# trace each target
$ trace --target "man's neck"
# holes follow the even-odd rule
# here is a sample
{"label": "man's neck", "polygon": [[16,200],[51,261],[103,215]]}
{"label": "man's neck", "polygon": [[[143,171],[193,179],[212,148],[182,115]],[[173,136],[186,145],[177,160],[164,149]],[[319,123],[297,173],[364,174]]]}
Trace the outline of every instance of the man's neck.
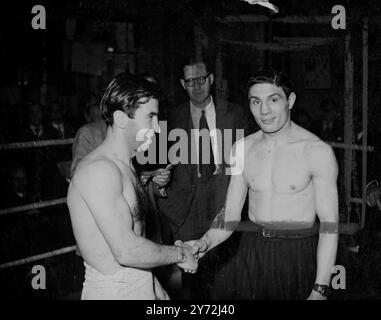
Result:
{"label": "man's neck", "polygon": [[191,103],[193,106],[202,110],[204,109],[211,103],[212,99],[211,95],[209,95],[208,98],[201,103],[198,103],[191,100]]}
{"label": "man's neck", "polygon": [[273,133],[269,133],[263,132],[263,136],[265,141],[270,144],[274,146],[279,146],[287,144],[289,142],[291,133],[292,133],[292,125],[291,121],[289,121],[279,130],[278,131]]}
{"label": "man's neck", "polygon": [[126,164],[126,165],[131,166],[132,158],[136,155],[136,151],[132,148],[130,144],[127,140],[126,137],[121,134],[114,129],[110,127],[108,127],[106,136],[104,144],[108,153],[111,157],[119,160]]}

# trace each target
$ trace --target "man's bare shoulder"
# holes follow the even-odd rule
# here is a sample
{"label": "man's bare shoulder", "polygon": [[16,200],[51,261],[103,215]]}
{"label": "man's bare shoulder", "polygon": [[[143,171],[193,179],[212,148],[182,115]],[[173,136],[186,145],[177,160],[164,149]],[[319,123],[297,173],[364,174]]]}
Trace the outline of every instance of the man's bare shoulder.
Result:
{"label": "man's bare shoulder", "polygon": [[312,133],[311,133],[306,130],[307,133],[303,140],[304,144],[303,149],[304,155],[307,162],[310,166],[311,170],[315,170],[321,172],[326,172],[334,175],[338,171],[336,157],[333,148],[328,144]]}
{"label": "man's bare shoulder", "polygon": [[93,155],[93,151],[81,161],[76,170],[72,180],[72,183],[77,186],[92,185],[97,184],[101,184],[103,185],[111,183],[117,183],[122,181],[122,174],[120,169],[113,160],[105,156],[99,155]]}
{"label": "man's bare shoulder", "polygon": [[244,146],[245,150],[245,152],[250,150],[250,149],[261,141],[262,133],[261,131],[258,131],[254,133],[249,135],[244,138],[241,139],[236,142],[236,146]]}
{"label": "man's bare shoulder", "polygon": [[304,143],[304,150],[306,154],[307,155],[311,156],[326,155],[334,154],[333,151],[332,147],[327,143],[314,134],[306,130],[307,133],[304,135],[302,140]]}

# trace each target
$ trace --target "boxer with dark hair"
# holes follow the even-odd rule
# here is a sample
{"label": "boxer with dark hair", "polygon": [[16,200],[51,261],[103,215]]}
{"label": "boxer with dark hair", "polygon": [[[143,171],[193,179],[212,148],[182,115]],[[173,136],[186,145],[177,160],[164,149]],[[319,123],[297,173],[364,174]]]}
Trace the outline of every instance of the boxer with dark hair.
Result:
{"label": "boxer with dark hair", "polygon": [[[338,241],[338,199],[336,183],[338,172],[335,156],[330,146],[308,131],[291,121],[290,112],[294,105],[296,97],[289,79],[284,73],[273,71],[265,71],[255,75],[249,80],[248,97],[251,111],[261,130],[236,143],[232,150],[238,157],[230,183],[224,208],[216,218],[211,227],[199,240],[187,242],[200,257],[227,239],[232,233],[241,219],[241,212],[247,193],[249,193],[249,231],[243,234],[237,256],[237,280],[235,285],[238,299],[325,299],[329,288],[332,269],[335,263]],[[318,238],[315,223],[316,216],[320,221],[320,232]],[[222,219],[224,223],[222,227],[217,227]]]}
{"label": "boxer with dark hair", "polygon": [[69,187],[67,200],[74,233],[78,247],[84,260],[86,270],[81,299],[168,299],[166,292],[152,274],[151,268],[176,263],[190,273],[197,270],[197,262],[188,247],[170,246],[159,245],[145,238],[144,224],[148,201],[145,193],[132,164],[132,159],[138,150],[143,151],[147,149],[155,132],[159,132],[158,119],[158,99],[161,94],[155,85],[135,77],[124,74],[120,74],[111,81],[101,101],[102,116],[107,124],[107,136],[102,144],[81,160],[76,169]]}

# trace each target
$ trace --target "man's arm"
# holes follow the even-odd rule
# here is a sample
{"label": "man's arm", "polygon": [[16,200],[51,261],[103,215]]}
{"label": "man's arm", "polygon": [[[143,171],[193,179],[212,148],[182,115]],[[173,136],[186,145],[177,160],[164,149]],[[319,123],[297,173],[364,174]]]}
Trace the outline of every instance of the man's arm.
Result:
{"label": "man's arm", "polygon": [[243,175],[244,163],[244,140],[240,140],[232,147],[231,160],[232,167],[230,168],[231,178],[228,189],[226,198],[225,205],[215,217],[210,228],[201,239],[185,242],[193,247],[192,253],[197,254],[201,257],[207,252],[220,244],[229,238],[238,225],[241,219],[241,213],[245,200],[247,192],[247,184]]}
{"label": "man's arm", "polygon": [[380,211],[381,209],[381,189],[379,185],[377,180],[374,180],[367,184],[366,189],[366,193],[367,205],[371,207],[373,207],[377,206]]}
{"label": "man's arm", "polygon": [[[329,285],[331,277],[332,269],[335,263],[338,243],[338,197],[337,184],[338,168],[336,159],[332,148],[323,142],[317,142],[307,147],[307,156],[311,169],[313,182],[316,211],[320,221],[320,228],[317,252],[317,271],[315,283],[323,285]],[[318,297],[319,293],[312,291],[310,298]]]}
{"label": "man's arm", "polygon": [[[110,161],[102,160],[97,160],[90,164],[75,176],[73,180],[73,187],[78,189],[92,214],[97,225],[114,255],[116,261],[122,265],[140,268],[148,268],[183,262],[187,259],[191,258],[190,250],[173,246],[162,246],[136,234],[133,230],[133,222],[131,209],[123,195],[123,187],[122,174],[117,166]],[[136,193],[131,181],[127,181],[124,186],[127,192]]]}

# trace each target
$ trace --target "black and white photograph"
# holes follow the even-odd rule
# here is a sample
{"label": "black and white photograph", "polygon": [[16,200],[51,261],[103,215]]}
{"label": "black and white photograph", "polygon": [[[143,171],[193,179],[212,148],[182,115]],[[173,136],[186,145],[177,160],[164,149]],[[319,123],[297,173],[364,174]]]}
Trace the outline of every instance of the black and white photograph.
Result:
{"label": "black and white photograph", "polygon": [[2,6],[0,25],[0,279],[2,300],[141,300],[149,302],[138,306],[145,315],[171,318],[221,316],[237,317],[239,303],[254,300],[381,300],[381,138],[381,16],[381,2],[374,0],[78,0],[7,0]]}

